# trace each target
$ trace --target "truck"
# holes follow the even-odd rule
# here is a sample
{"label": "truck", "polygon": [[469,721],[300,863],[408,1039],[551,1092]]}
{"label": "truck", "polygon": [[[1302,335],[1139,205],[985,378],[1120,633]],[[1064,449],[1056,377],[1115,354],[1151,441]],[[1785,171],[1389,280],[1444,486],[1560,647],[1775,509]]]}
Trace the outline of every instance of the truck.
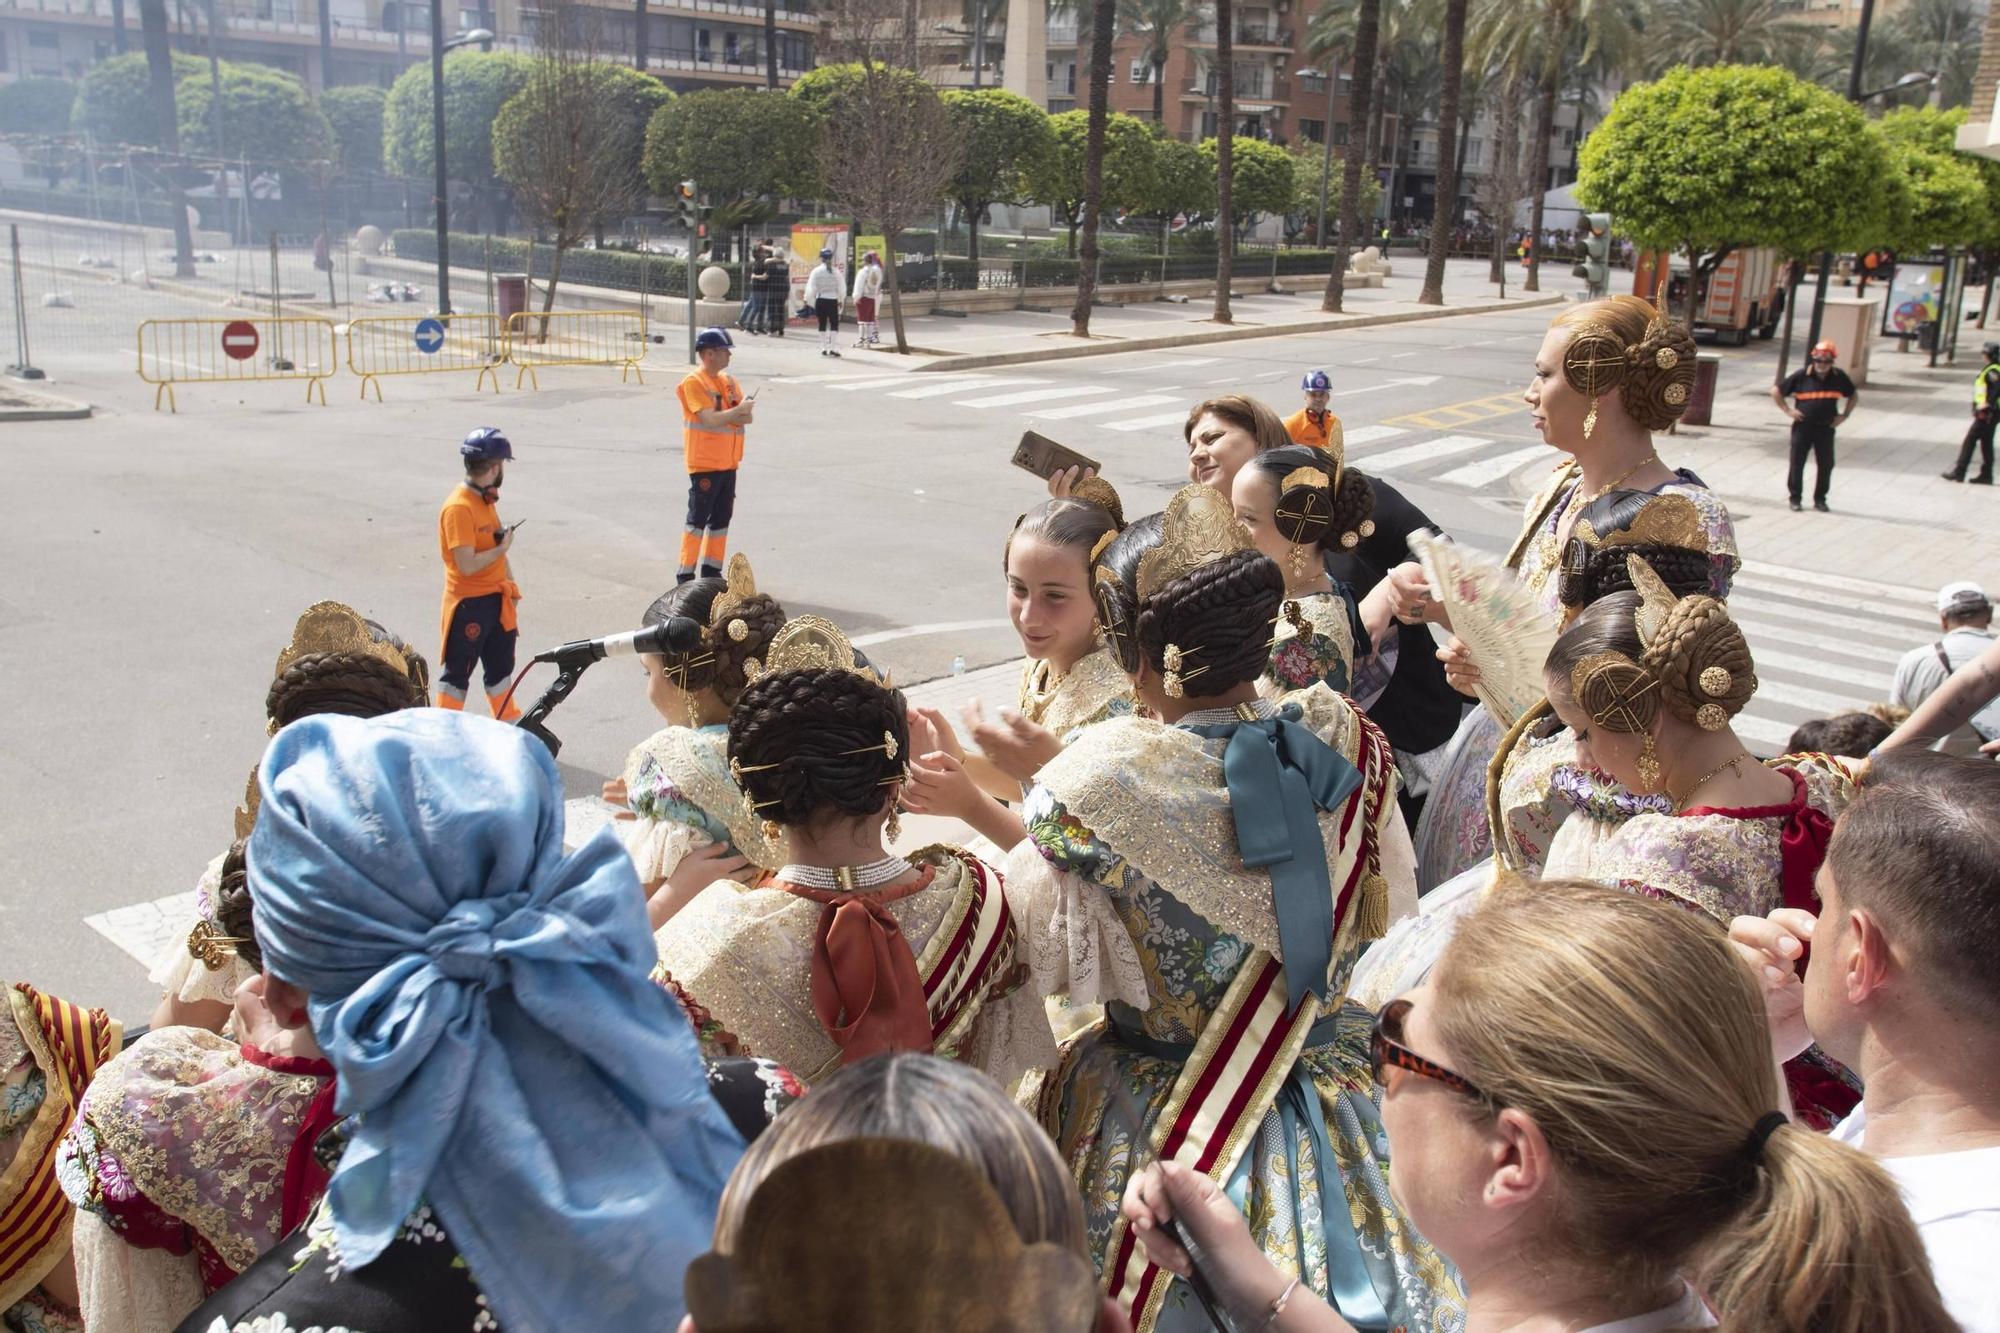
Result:
{"label": "truck", "polygon": [[[1732,249],[1706,277],[1698,297],[1693,330],[1698,336],[1706,330],[1715,342],[1746,346],[1752,334],[1766,341],[1774,336],[1783,311],[1785,263],[1779,251],[1766,247]],[[1684,309],[1690,270],[1684,257],[1656,252],[1635,257],[1633,292],[1650,300],[1656,296],[1662,271],[1668,275],[1667,301],[1670,312]]]}

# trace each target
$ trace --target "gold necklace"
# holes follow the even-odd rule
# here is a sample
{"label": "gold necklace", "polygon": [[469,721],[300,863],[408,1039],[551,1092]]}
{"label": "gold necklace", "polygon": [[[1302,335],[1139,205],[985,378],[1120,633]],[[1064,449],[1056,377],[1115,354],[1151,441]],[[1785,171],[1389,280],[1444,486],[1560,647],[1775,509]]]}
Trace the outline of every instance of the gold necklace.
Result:
{"label": "gold necklace", "polygon": [[1607,484],[1599,489],[1582,502],[1585,507],[1606,495],[1648,465],[1659,461],[1655,451]]}
{"label": "gold necklace", "polygon": [[1683,795],[1676,798],[1677,807],[1685,807],[1688,799],[1694,795],[1701,787],[1726,769],[1731,770],[1740,777],[1740,763],[1750,756],[1745,752],[1737,755],[1698,778]]}

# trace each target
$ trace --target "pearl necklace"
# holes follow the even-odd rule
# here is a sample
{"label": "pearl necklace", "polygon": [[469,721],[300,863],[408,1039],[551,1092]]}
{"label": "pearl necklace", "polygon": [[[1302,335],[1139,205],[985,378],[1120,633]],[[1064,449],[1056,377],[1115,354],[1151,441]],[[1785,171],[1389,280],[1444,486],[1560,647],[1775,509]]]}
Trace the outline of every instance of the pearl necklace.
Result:
{"label": "pearl necklace", "polygon": [[788,864],[779,870],[777,876],[779,880],[806,888],[825,890],[862,890],[876,888],[901,878],[914,868],[906,858],[892,855],[861,866],[822,867]]}

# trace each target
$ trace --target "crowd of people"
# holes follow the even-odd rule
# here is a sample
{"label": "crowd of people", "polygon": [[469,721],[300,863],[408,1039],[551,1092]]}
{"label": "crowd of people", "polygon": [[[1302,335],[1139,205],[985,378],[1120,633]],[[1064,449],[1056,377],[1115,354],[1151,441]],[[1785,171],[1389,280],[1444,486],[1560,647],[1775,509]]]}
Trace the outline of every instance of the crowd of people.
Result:
{"label": "crowd of people", "polygon": [[[163,994],[143,1034],[19,982],[0,1021],[0,1322],[15,1333],[535,1330],[1517,1330],[2000,1333],[2000,969],[2000,768],[1976,755],[1930,751],[2000,693],[1986,594],[1962,583],[1939,595],[1942,640],[1897,677],[1919,706],[1893,736],[1827,722],[1809,752],[1759,762],[1733,728],[1760,682],[1728,601],[1739,563],[1727,507],[1657,448],[1690,397],[1691,335],[1638,297],[1566,308],[1538,348],[1525,398],[1556,458],[1506,560],[1435,577],[1436,525],[1389,484],[1348,465],[1321,371],[1292,419],[1240,394],[1199,403],[1185,422],[1187,482],[1160,513],[1129,517],[1110,478],[1066,470],[996,544],[1025,658],[1016,709],[954,720],[910,701],[834,622],[788,609],[725,544],[729,504],[694,503],[740,460],[747,407],[716,338],[686,408],[692,502],[678,578],[646,611],[645,698],[660,723],[602,791],[621,817],[588,837],[566,838],[563,778],[541,738],[508,721],[514,599],[496,500],[511,445],[476,431],[441,521],[443,674],[394,632],[332,601],[308,608],[278,658],[264,707],[272,738],[156,980]],[[959,820],[964,843],[905,850],[904,813]],[[482,665],[493,718],[464,709],[472,666]]]}

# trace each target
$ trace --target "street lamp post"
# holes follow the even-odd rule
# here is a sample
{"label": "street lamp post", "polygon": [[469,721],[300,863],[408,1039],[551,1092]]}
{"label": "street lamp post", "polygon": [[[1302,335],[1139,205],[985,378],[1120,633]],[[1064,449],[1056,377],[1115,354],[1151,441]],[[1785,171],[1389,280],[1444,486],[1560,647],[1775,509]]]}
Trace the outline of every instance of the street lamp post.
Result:
{"label": "street lamp post", "polygon": [[438,313],[445,316],[452,313],[449,291],[449,260],[445,110],[443,66],[446,52],[466,45],[479,45],[488,50],[496,34],[483,28],[470,30],[448,43],[443,39],[442,0],[432,0],[430,19],[432,86],[434,179],[434,213],[436,228]]}
{"label": "street lamp post", "polygon": [[[1318,203],[1317,244],[1324,249],[1329,245],[1326,234],[1332,142],[1331,133],[1334,118],[1338,60],[1335,60],[1330,71],[1325,72],[1328,88],[1326,117],[1322,130],[1323,149],[1322,174]],[[1323,72],[1316,69],[1308,68],[1296,71],[1296,77],[1303,78]]]}

